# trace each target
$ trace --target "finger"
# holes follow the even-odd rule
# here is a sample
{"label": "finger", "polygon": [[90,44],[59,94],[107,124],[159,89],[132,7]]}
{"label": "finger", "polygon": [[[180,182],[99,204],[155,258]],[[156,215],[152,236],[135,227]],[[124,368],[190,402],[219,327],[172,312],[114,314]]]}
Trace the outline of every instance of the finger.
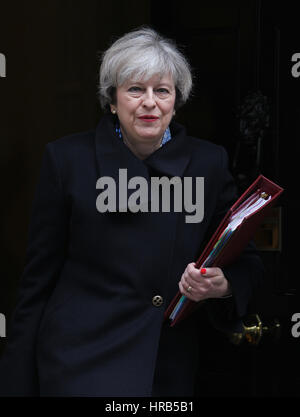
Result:
{"label": "finger", "polygon": [[194,294],[193,296],[192,292],[188,292],[183,286],[181,280],[179,283],[179,288],[181,293],[189,299],[193,301],[195,301]]}
{"label": "finger", "polygon": [[192,287],[193,288],[192,280],[189,276],[188,278],[184,273],[181,280],[181,282],[183,287],[186,292],[191,292]]}
{"label": "finger", "polygon": [[187,275],[183,273],[181,281],[182,286],[187,293],[191,294],[196,297],[201,296],[205,296],[205,295],[211,288],[213,284],[211,281],[215,278],[205,279],[199,274],[198,278],[196,279],[191,278],[190,276],[185,276]]}
{"label": "finger", "polygon": [[200,279],[201,275],[200,271],[199,269],[195,267],[195,263],[193,264],[189,264],[186,268],[184,274],[185,278],[188,279],[196,280],[196,281]]}
{"label": "finger", "polygon": [[189,263],[186,268],[186,272],[188,273],[192,273],[196,268],[195,267],[195,263]]}
{"label": "finger", "polygon": [[222,270],[220,268],[216,267],[210,267],[208,268],[201,268],[200,271],[201,276],[206,278],[210,278],[216,276],[223,275]]}
{"label": "finger", "polygon": [[[190,270],[191,272],[190,274],[186,269],[182,276],[181,281],[186,291],[190,285],[195,291],[200,289],[202,287],[207,288],[209,281],[208,279],[204,279],[204,278],[201,274],[199,269],[195,268],[194,270]],[[211,280],[212,278],[207,277]]]}

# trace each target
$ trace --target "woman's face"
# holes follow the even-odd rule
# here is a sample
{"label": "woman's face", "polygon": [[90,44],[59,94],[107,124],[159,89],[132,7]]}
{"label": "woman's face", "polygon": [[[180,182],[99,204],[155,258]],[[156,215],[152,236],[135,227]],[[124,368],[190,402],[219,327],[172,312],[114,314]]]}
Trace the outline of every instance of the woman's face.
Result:
{"label": "woman's face", "polygon": [[176,95],[175,86],[171,76],[167,75],[162,77],[156,75],[146,81],[138,81],[130,80],[117,88],[116,95],[116,104],[111,106],[111,110],[116,110],[120,123],[121,130],[125,139],[130,143],[131,147],[139,147],[148,144],[155,147],[159,146],[164,133],[170,122],[173,115]]}

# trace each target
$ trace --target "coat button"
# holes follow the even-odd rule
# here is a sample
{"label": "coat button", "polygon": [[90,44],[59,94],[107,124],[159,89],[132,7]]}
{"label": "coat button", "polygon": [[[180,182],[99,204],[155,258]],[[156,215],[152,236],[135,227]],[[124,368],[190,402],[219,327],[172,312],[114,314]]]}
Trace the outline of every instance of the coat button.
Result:
{"label": "coat button", "polygon": [[158,295],[154,296],[152,300],[152,304],[156,307],[160,307],[163,303],[163,298],[161,297],[163,296]]}

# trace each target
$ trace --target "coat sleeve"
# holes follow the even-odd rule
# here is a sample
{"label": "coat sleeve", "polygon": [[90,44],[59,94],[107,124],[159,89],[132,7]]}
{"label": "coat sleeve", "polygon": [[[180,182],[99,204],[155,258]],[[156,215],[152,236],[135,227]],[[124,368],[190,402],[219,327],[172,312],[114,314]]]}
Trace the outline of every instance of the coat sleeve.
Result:
{"label": "coat sleeve", "polygon": [[68,210],[64,196],[62,183],[52,144],[47,144],[43,157],[39,181],[37,186],[33,203],[29,229],[25,268],[19,284],[16,306],[8,325],[7,340],[6,346],[0,362],[0,396],[38,396],[39,394],[35,347],[37,334],[41,317],[48,299],[54,288],[64,262],[67,242],[68,222]]}
{"label": "coat sleeve", "polygon": [[[207,309],[214,325],[221,330],[235,331],[239,331],[241,327],[241,319],[248,311],[249,303],[253,300],[256,293],[260,288],[264,272],[264,266],[252,240],[251,240],[239,257],[231,264],[222,268],[223,272],[231,287],[232,292],[232,296],[228,298],[218,299],[210,299],[207,303]],[[218,203],[212,224],[216,227],[223,218],[228,210],[237,199],[237,194],[234,180],[228,169],[228,157],[224,148],[220,147],[221,157],[221,175],[219,181],[220,185]]]}

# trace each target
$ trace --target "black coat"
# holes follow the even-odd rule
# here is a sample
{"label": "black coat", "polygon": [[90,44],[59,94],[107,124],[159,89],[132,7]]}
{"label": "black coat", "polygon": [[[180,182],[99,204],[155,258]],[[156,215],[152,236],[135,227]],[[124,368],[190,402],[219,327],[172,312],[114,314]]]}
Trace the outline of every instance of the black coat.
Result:
{"label": "black coat", "polygon": [[[223,148],[203,140],[187,136],[184,127],[171,123],[172,140],[144,160],[139,160],[115,134],[113,117],[109,115],[101,120],[96,130],[69,136],[49,143],[46,147],[30,225],[26,267],[21,281],[17,305],[9,327],[7,347],[0,366],[0,391],[1,395],[126,396],[174,395],[192,395],[199,348],[199,310],[174,328],[163,322],[164,311],[178,289],[178,283],[187,264],[196,260],[205,241],[215,228],[235,198],[235,188],[227,167],[227,156]],[[95,188],[98,177],[109,176],[118,180],[118,168],[128,168],[128,177],[141,176],[149,180],[150,176],[176,176],[205,177],[204,220],[199,223],[185,223],[185,213],[135,213],[129,212],[99,213],[96,208],[96,200],[100,191]],[[207,308],[217,317],[220,311],[224,327],[243,316],[254,289],[261,278],[261,263],[255,252],[249,247],[236,263],[224,269],[233,291],[232,300],[207,300]],[[161,295],[164,301],[161,307],[154,306],[151,299],[156,295]]]}

